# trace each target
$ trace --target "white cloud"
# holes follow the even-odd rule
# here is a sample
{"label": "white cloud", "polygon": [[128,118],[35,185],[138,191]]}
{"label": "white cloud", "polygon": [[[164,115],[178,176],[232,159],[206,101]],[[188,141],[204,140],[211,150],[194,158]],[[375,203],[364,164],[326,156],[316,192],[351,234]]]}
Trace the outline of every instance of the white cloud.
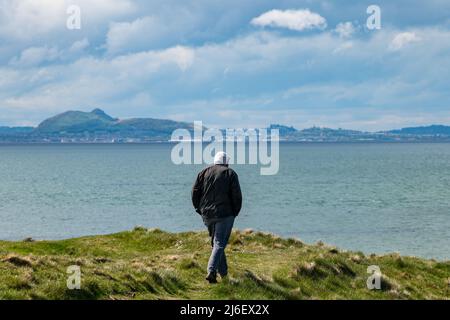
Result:
{"label": "white cloud", "polygon": [[87,48],[89,47],[89,40],[86,38],[83,39],[75,42],[74,42],[69,49],[70,52],[73,53],[77,53],[81,52]]}
{"label": "white cloud", "polygon": [[353,26],[352,22],[346,22],[342,23],[339,23],[334,31],[341,37],[344,38],[348,38],[352,36],[355,32],[356,31],[354,26]]}
{"label": "white cloud", "polygon": [[[149,90],[149,84],[158,85],[161,75],[169,77],[171,85],[177,74],[182,73],[188,70],[194,62],[195,56],[194,50],[186,47],[177,46],[163,50],[156,50],[120,56],[112,59],[96,58],[91,56],[83,58],[71,63],[64,63],[27,69],[23,68],[14,72],[6,68],[0,68],[0,107],[4,110],[25,110],[29,112],[36,111],[49,115],[61,111],[82,106],[101,106],[109,99],[116,102],[107,104],[111,105],[115,103],[124,105],[124,98],[126,107],[130,107],[129,102],[136,105],[141,103],[147,107],[151,97]],[[24,92],[13,88],[20,82],[20,88],[29,88]],[[141,92],[141,94],[132,93],[137,91]]]}
{"label": "white cloud", "polygon": [[7,0],[1,2],[0,15],[0,35],[5,37],[25,40],[30,39],[33,35],[46,33],[55,28],[60,24],[64,27],[65,13],[65,0],[60,0]]}
{"label": "white cloud", "polygon": [[279,27],[297,31],[302,31],[308,29],[312,29],[316,28],[321,29],[325,29],[327,25],[325,18],[316,13],[311,12],[311,11],[307,9],[305,10],[273,10],[266,12],[259,16],[251,20],[251,24],[264,27],[264,26]]}
{"label": "white cloud", "polygon": [[50,62],[55,60],[60,57],[60,51],[55,47],[50,47],[44,46],[42,47],[31,47],[22,51],[19,57],[15,57],[10,61],[10,65],[18,67],[32,67],[37,66],[45,62]]}
{"label": "white cloud", "polygon": [[132,43],[141,41],[145,42],[149,41],[148,36],[153,31],[152,29],[158,28],[158,24],[153,17],[144,17],[135,20],[131,22],[125,22],[111,23],[109,30],[107,34],[106,46],[109,53],[117,53],[126,50]]}
{"label": "white cloud", "polygon": [[91,69],[99,68],[98,72],[110,72],[116,76],[124,75],[127,80],[138,79],[141,77],[147,78],[161,70],[164,67],[170,67],[174,65],[178,67],[179,71],[185,71],[194,64],[195,51],[190,48],[179,46],[168,48],[168,49],[156,51],[155,50],[130,54],[117,57],[111,60],[97,59],[89,61],[78,61],[81,68],[86,63],[91,64]]}
{"label": "white cloud", "polygon": [[194,61],[195,55],[195,51],[190,48],[179,46],[175,46],[177,47],[170,48],[159,53],[158,56],[162,62],[171,62],[177,64],[181,71],[186,71],[190,67],[191,67]]}
{"label": "white cloud", "polygon": [[199,34],[199,26],[204,18],[184,9],[179,6],[168,11],[164,11],[159,15],[154,14],[141,16],[131,21],[110,22],[106,38],[106,48],[109,55],[115,55],[155,49],[168,48],[186,42],[186,40]]}
{"label": "white cloud", "polygon": [[88,14],[97,20],[104,20],[105,18],[109,18],[133,12],[137,10],[136,1],[132,0],[94,0],[96,1],[88,0],[74,0],[69,3],[74,4],[79,6],[84,13]]}
{"label": "white cloud", "polygon": [[52,32],[61,33],[66,31],[66,20],[68,16],[66,10],[69,5],[78,5],[81,10],[81,19],[87,23],[82,25],[94,26],[105,20],[132,12],[136,8],[132,0],[75,0],[71,1],[63,0],[2,0],[0,7],[0,37],[25,41],[33,40],[37,36],[48,36]]}
{"label": "white cloud", "polygon": [[[315,124],[335,126],[341,108],[347,107],[349,115],[363,107],[371,107],[387,114],[399,110],[408,110],[412,115],[417,113],[421,106],[427,106],[431,115],[449,99],[448,90],[440,90],[449,87],[443,72],[450,62],[448,57],[440,54],[448,49],[448,30],[426,29],[417,32],[424,40],[424,45],[404,52],[405,56],[401,61],[385,50],[399,30],[386,29],[369,37],[360,37],[350,40],[335,36],[333,31],[323,32],[304,37],[261,31],[247,33],[221,42],[202,44],[195,46],[175,46],[162,50],[150,50],[116,56],[88,54],[74,62],[61,58],[57,64],[46,64],[34,69],[0,67],[0,107],[3,114],[19,113],[21,108],[25,119],[42,119],[55,113],[75,108],[103,107],[112,114],[121,117],[137,115],[169,118],[176,115],[180,120],[203,119],[229,126],[236,124],[248,125],[257,120],[262,125],[269,123],[271,116],[287,124],[296,124],[307,118]],[[343,122],[343,127],[357,126],[358,121],[371,121],[373,112],[367,109],[364,120],[350,117]],[[228,110],[221,118],[206,112],[207,108]],[[294,83],[303,89],[282,96],[283,90],[290,87]],[[89,42],[80,39],[73,47],[85,49]],[[288,116],[295,110],[303,111],[296,120]],[[316,85],[307,88],[312,79],[317,79]],[[325,113],[330,117],[325,120],[321,120]],[[203,101],[198,108],[195,101]],[[374,128],[383,126],[374,122]],[[274,74],[278,82],[273,85]],[[431,65],[428,61],[440,61]],[[407,92],[418,92],[414,96]],[[436,89],[430,89],[436,83]],[[228,114],[236,117],[224,117]]]}
{"label": "white cloud", "polygon": [[86,37],[84,39],[76,41],[67,49],[60,50],[57,46],[30,47],[22,51],[19,56],[15,56],[9,61],[9,65],[14,67],[21,68],[31,68],[36,67],[44,63],[53,62],[58,60],[62,61],[73,60],[79,57],[89,46],[89,41]]}
{"label": "white cloud", "polygon": [[400,50],[401,49],[406,45],[412,43],[421,41],[421,38],[416,35],[416,33],[412,32],[405,32],[395,35],[395,36],[391,42],[389,48],[394,51]]}
{"label": "white cloud", "polygon": [[350,49],[353,48],[353,42],[349,41],[343,43],[334,50],[332,52],[336,54]]}

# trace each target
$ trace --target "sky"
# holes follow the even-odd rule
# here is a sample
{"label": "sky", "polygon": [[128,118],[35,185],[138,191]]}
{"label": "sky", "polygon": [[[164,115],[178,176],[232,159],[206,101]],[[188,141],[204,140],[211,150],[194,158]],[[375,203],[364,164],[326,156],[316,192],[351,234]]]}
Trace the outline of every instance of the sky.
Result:
{"label": "sky", "polygon": [[[165,118],[189,122],[198,121],[209,127],[265,127],[271,123],[290,125],[300,129],[316,126],[374,131],[429,124],[450,124],[450,1],[446,0],[357,0],[353,1],[307,0],[178,0],[0,0],[0,126],[36,125],[46,118],[67,110],[89,111],[99,107],[111,115],[119,118],[142,117]],[[367,27],[368,5],[378,5],[381,11],[381,28],[372,30]],[[67,28],[67,22],[73,22],[73,5],[80,9],[80,29]]]}

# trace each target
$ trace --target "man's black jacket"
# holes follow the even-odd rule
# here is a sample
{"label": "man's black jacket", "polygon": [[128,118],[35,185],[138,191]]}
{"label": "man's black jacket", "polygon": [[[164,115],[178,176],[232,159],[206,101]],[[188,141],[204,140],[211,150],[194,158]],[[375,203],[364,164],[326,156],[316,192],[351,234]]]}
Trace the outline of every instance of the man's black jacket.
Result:
{"label": "man's black jacket", "polygon": [[237,216],[241,210],[242,202],[242,196],[238,176],[232,169],[224,165],[213,165],[201,171],[198,175],[192,190],[192,200],[195,210],[205,218],[222,218],[230,216]]}

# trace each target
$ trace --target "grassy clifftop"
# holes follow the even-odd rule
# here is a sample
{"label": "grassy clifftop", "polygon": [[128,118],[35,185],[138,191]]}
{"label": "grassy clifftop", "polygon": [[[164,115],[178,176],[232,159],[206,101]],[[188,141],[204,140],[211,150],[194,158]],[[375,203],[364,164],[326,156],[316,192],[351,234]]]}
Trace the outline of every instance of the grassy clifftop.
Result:
{"label": "grassy clifftop", "polygon": [[[210,251],[208,235],[202,232],[174,233],[137,228],[132,231],[103,236],[88,237],[58,241],[16,242],[0,242],[0,299],[448,299],[450,295],[450,262],[440,262],[396,255],[367,256],[359,252],[346,252],[323,244],[307,245],[295,239],[282,239],[273,235],[249,231],[237,231],[233,233],[228,251],[230,277],[216,285],[208,285],[204,279],[205,268]],[[381,290],[368,290],[366,286],[367,268],[370,264],[379,266],[383,275]],[[79,265],[82,273],[81,290],[70,290],[66,288],[67,268],[71,265]]]}

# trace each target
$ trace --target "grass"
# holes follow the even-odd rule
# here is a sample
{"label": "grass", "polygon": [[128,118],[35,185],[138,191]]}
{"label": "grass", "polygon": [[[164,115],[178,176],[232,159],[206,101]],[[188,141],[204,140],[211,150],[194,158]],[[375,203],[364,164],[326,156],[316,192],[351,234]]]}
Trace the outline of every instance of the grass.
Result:
{"label": "grass", "polygon": [[[0,242],[0,299],[450,299],[450,261],[442,262],[411,257],[403,257],[397,254],[367,256],[360,252],[347,252],[322,244],[308,245],[294,239],[283,239],[273,235],[249,230],[234,232],[227,250],[231,276],[215,285],[209,285],[204,279],[206,265],[210,250],[210,240],[205,232],[170,233],[137,227],[133,230],[110,235],[86,237],[59,241]],[[367,290],[366,283],[368,276],[367,267],[371,265],[378,265],[383,275],[381,290]],[[79,265],[82,273],[80,290],[68,290],[67,285],[67,266]]]}

